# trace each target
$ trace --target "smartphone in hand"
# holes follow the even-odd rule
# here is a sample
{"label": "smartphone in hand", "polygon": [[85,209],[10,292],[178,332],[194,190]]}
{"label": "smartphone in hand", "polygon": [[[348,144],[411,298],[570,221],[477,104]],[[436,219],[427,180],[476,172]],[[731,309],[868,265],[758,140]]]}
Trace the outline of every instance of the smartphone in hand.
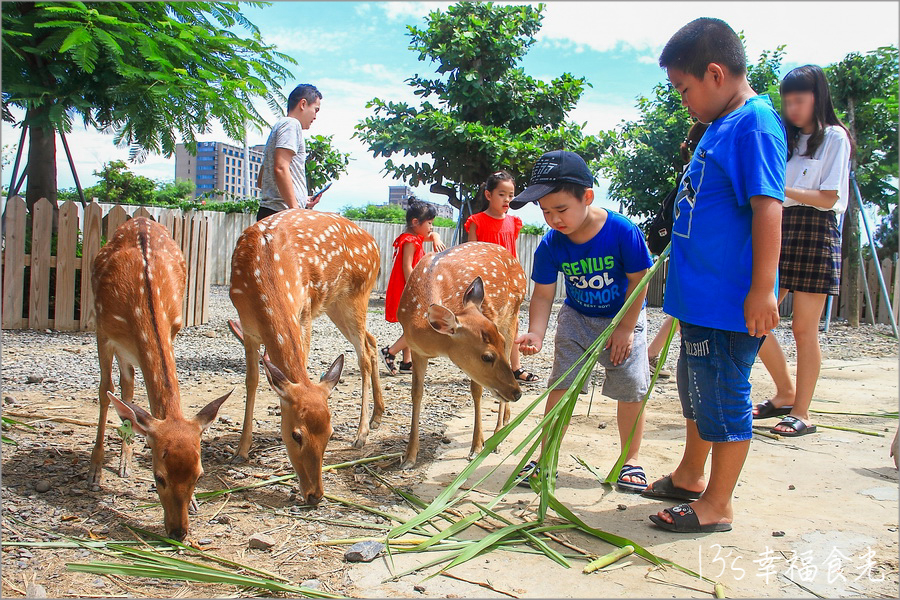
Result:
{"label": "smartphone in hand", "polygon": [[330,188],[333,182],[330,182],[323,188],[319,191],[317,193],[313,194],[313,200],[317,202],[321,197],[324,193],[326,191]]}

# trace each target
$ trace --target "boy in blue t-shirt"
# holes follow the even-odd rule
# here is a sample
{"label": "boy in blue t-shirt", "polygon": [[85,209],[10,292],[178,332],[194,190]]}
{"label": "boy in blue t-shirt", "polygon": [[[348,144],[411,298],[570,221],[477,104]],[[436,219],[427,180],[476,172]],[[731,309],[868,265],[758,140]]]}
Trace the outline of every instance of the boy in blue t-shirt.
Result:
{"label": "boy in blue t-shirt", "polygon": [[[785,129],[767,96],[758,96],[747,82],[746,58],[741,40],[729,26],[719,19],[699,18],[685,25],[669,40],[658,61],[690,113],[701,122],[710,124],[694,153],[676,199],[671,255],[663,311],[681,320],[682,336],[677,379],[687,430],[685,452],[676,471],[647,487],[644,496],[694,500],[649,516],[652,522],[666,530],[690,533],[731,530],[733,518],[732,495],[748,453],[752,430],[750,371],[764,337],[778,324],[776,285],[787,150]],[[712,463],[708,482],[704,481],[705,462],[711,451]]]}
{"label": "boy in blue t-shirt", "polygon": [[[567,298],[559,312],[554,347],[554,362],[550,377],[551,385],[575,362],[606,328],[636,288],[652,262],[643,235],[635,225],[624,216],[593,206],[593,177],[585,161],[576,152],[556,151],[544,154],[535,164],[529,186],[509,204],[513,208],[519,208],[530,202],[538,202],[551,231],[546,234],[535,252],[531,278],[535,283],[530,304],[529,331],[515,340],[523,354],[532,355],[541,350],[551,311],[559,272],[563,272]],[[625,463],[616,483],[621,490],[641,492],[647,487],[647,477],[637,462],[643,431],[641,401],[649,386],[650,376],[646,345],[646,319],[644,309],[645,289],[639,295],[613,333],[599,360],[606,370],[602,393],[618,401],[617,424],[623,446],[636,421],[637,427]],[[551,411],[577,376],[576,368],[548,394],[545,411]],[[538,475],[536,460],[523,468],[521,485],[528,486],[527,475]]]}

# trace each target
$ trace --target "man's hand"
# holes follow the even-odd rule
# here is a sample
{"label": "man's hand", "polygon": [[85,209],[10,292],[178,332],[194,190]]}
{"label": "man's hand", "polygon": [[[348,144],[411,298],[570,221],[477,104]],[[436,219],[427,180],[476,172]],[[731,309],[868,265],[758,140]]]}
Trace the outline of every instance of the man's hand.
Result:
{"label": "man's hand", "polygon": [[750,336],[761,337],[770,333],[779,323],[778,305],[773,290],[751,288],[744,302],[744,310],[746,325]]}
{"label": "man's hand", "polygon": [[321,199],[321,194],[314,196],[309,196],[307,201],[306,208],[308,209],[312,209],[318,204]]}
{"label": "man's hand", "polygon": [[445,244],[442,241],[439,234],[433,230],[429,237],[433,245],[434,252],[443,252],[446,248]]}
{"label": "man's hand", "polygon": [[613,365],[617,366],[625,361],[631,355],[634,339],[634,332],[633,328],[623,328],[621,324],[615,328],[604,349],[610,349],[610,357]]}
{"label": "man's hand", "polygon": [[532,332],[528,332],[515,339],[514,343],[518,345],[520,353],[527,356],[534,355],[541,351],[543,341],[542,337]]}

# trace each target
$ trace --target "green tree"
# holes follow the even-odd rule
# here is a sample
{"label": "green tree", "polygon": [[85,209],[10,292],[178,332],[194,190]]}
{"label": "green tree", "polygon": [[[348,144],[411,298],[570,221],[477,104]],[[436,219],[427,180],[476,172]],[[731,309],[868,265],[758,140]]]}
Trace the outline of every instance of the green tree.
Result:
{"label": "green tree", "polygon": [[348,153],[343,153],[332,146],[332,136],[315,135],[306,138],[307,157],[306,168],[308,186],[311,193],[317,191],[331,181],[336,180],[346,173],[350,158]]}
{"label": "green tree", "polygon": [[85,193],[86,199],[95,197],[102,202],[137,204],[153,204],[156,199],[156,182],[149,178],[133,173],[124,161],[116,160],[104,164],[100,170],[92,173],[100,179],[97,184],[86,189]]}
{"label": "green tree", "polygon": [[[356,207],[348,206],[341,209],[341,214],[349,219],[356,220],[405,224],[406,220],[406,211],[400,206],[395,204],[379,205],[370,204],[360,207]],[[455,226],[455,222],[451,219],[443,217],[435,217],[433,224],[436,227],[451,227]]]}
{"label": "green tree", "polygon": [[[610,180],[609,199],[622,203],[631,216],[646,219],[656,213],[662,200],[674,185],[676,174],[685,166],[679,155],[679,148],[693,122],[687,111],[682,105],[679,93],[669,83],[660,83],[654,87],[650,97],[640,96],[636,105],[640,114],[638,120],[625,122],[605,134],[611,149],[599,162],[600,171]],[[748,79],[755,91],[777,96],[772,101],[779,105],[777,95],[780,71],[785,45],[772,50],[762,52],[756,63],[748,65]]]}
{"label": "green tree", "polygon": [[[291,74],[282,64],[296,62],[264,42],[257,27],[241,14],[238,2],[9,2],[2,7],[2,39],[3,119],[15,122],[11,106],[25,111],[21,124],[29,127],[28,183],[26,199],[30,207],[39,197],[57,198],[55,131],[70,132],[73,120],[79,117],[86,127],[115,131],[115,143],[132,147],[132,159],[139,160],[148,152],[173,155],[179,136],[193,150],[197,134],[208,131],[212,120],[218,120],[231,139],[243,139],[245,123],[262,127],[266,124],[251,101],[262,97],[277,114],[284,100],[280,87]],[[239,33],[231,31],[236,25],[245,29]]]}
{"label": "green tree", "polygon": [[[427,15],[425,28],[409,26],[410,49],[418,53],[419,60],[436,64],[436,77],[415,75],[405,80],[422,100],[419,106],[373,98],[367,105],[375,113],[358,123],[355,135],[364,141],[376,157],[385,156],[385,172],[412,185],[432,183],[431,192],[447,194],[454,207],[471,200],[481,182],[499,168],[508,169],[523,186],[536,159],[546,151],[563,148],[580,153],[588,162],[598,159],[604,149],[603,138],[584,134],[582,127],[566,119],[567,113],[574,108],[588,82],[567,72],[546,83],[529,76],[518,65],[534,41],[542,21],[543,4],[536,7],[460,2],[442,11],[436,10]],[[482,208],[462,206],[461,219]]]}
{"label": "green tree", "polygon": [[[836,108],[843,113],[847,127],[856,143],[856,152],[851,161],[851,169],[855,172],[863,200],[877,205],[882,214],[888,214],[891,205],[897,203],[896,179],[898,175],[898,108],[897,91],[900,78],[898,74],[898,49],[889,45],[864,54],[850,53],[844,59],[826,68],[830,88]],[[850,292],[847,299],[850,326],[858,326],[860,313],[859,295],[853,291],[860,289],[859,249],[860,241],[859,214],[860,208],[854,193],[851,193],[844,221],[843,234],[843,269]]]}

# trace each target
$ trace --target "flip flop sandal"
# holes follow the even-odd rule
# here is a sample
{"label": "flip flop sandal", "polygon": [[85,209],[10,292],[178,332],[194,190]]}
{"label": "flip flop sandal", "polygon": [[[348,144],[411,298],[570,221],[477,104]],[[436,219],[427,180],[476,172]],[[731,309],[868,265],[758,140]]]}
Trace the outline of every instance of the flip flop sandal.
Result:
{"label": "flip flop sandal", "polygon": [[661,518],[657,515],[650,515],[649,518],[655,525],[665,530],[679,533],[701,533],[724,532],[732,530],[732,525],[727,523],[714,523],[705,525],[701,525],[697,516],[690,505],[686,504],[682,504],[665,510],[673,519],[673,523],[669,523]]}
{"label": "flip flop sandal", "polygon": [[[518,474],[517,477],[522,479],[515,484],[520,487],[531,489],[530,482],[530,478],[540,476],[540,469],[537,462],[532,460],[527,463]],[[558,471],[555,476],[558,478]]]}
{"label": "flip flop sandal", "polygon": [[781,426],[790,428],[791,432],[780,431],[775,428],[771,428],[770,432],[785,437],[798,437],[809,434],[816,433],[817,429],[816,425],[807,425],[800,419],[796,417],[788,415],[781,420],[776,427]]}
{"label": "flip flop sandal", "polygon": [[770,418],[772,417],[788,415],[792,411],[793,406],[776,407],[768,400],[755,406],[756,411],[753,415],[753,420]]}
{"label": "flip flop sandal", "polygon": [[682,500],[694,501],[700,498],[702,492],[695,492],[674,485],[672,478],[670,474],[652,483],[643,491],[641,495],[649,498]]}
{"label": "flip flop sandal", "polygon": [[[634,492],[640,493],[647,489],[647,479],[642,467],[625,464],[620,471],[617,481],[617,486],[621,491]],[[624,477],[632,477],[642,479],[644,483],[625,481]]]}
{"label": "flip flop sandal", "polygon": [[[540,382],[540,378],[533,373],[527,371],[523,368],[519,368],[513,372],[516,379],[519,383],[526,383],[528,384]],[[524,378],[520,377],[524,374],[525,376]]]}
{"label": "flip flop sandal", "polygon": [[381,354],[389,374],[392,376],[396,376],[398,372],[395,363],[395,355],[389,353],[389,348],[387,346],[381,349]]}

